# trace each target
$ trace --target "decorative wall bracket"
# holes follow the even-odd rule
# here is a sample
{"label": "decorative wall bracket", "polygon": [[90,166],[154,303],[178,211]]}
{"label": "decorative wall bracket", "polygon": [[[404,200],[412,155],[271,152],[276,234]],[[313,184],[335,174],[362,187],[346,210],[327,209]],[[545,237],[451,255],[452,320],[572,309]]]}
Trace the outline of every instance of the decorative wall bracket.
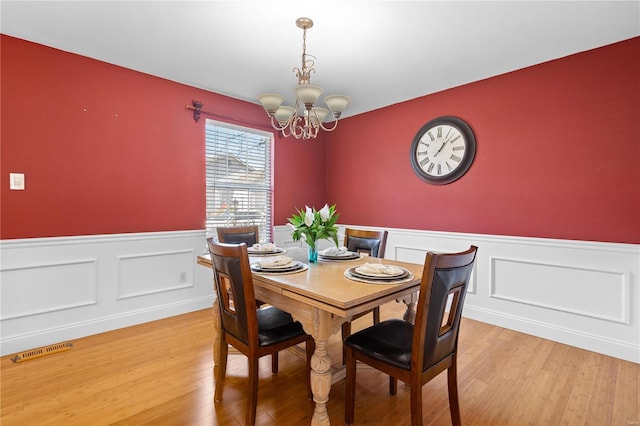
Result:
{"label": "decorative wall bracket", "polygon": [[188,109],[193,110],[193,117],[195,122],[198,122],[200,118],[202,111],[203,104],[201,101],[193,100],[191,105],[186,105],[185,108]]}

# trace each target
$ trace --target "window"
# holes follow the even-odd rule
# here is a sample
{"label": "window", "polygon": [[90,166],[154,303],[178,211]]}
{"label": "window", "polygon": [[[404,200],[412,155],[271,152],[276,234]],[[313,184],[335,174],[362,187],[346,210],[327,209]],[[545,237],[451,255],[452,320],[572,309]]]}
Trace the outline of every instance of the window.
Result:
{"label": "window", "polygon": [[236,126],[207,119],[206,124],[206,236],[216,238],[216,228],[220,226],[235,226],[258,225],[260,230],[260,241],[271,241],[271,181],[271,150],[273,134],[253,129]]}

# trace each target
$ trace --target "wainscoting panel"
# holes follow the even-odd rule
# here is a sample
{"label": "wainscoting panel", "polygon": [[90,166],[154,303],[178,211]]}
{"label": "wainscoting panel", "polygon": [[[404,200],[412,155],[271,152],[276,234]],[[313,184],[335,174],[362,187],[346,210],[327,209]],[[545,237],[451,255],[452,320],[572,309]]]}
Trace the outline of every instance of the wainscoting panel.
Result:
{"label": "wainscoting panel", "polygon": [[189,231],[5,240],[0,243],[2,254],[0,269],[0,295],[2,310],[0,314],[0,354],[5,355],[115,329],[210,307],[214,300],[211,271],[196,264],[197,256],[205,250],[205,230]]}
{"label": "wainscoting panel", "polygon": [[[426,259],[427,250],[423,248],[400,246],[402,245],[395,245],[395,256],[385,256],[388,258],[411,263],[424,264]],[[476,290],[477,273],[476,275],[477,268],[474,267],[468,289],[468,294],[474,294]],[[457,251],[458,249],[453,250]]]}
{"label": "wainscoting panel", "polygon": [[[399,229],[387,229],[388,235],[385,257],[423,265],[427,251],[442,252],[463,251],[473,244],[479,248],[472,281],[462,314],[469,318],[615,357],[640,363],[640,245],[471,234]],[[291,240],[291,230],[286,226],[274,228],[274,239],[277,244],[286,247],[300,244]],[[353,228],[370,229],[362,226],[346,225]],[[345,224],[339,228],[343,234]]]}
{"label": "wainscoting panel", "polygon": [[193,266],[194,250],[158,253],[147,253],[135,255],[118,256],[118,299],[147,295],[189,287],[193,287]]}
{"label": "wainscoting panel", "polygon": [[85,306],[97,303],[97,259],[77,260],[52,264],[30,265],[4,269],[2,277],[2,301],[1,320],[5,320],[63,310],[75,307]]}
{"label": "wainscoting panel", "polygon": [[496,298],[584,316],[626,324],[629,323],[628,299],[629,287],[629,274],[622,271],[611,271],[585,268],[556,263],[550,264],[503,258],[491,258],[492,289],[491,296]]}

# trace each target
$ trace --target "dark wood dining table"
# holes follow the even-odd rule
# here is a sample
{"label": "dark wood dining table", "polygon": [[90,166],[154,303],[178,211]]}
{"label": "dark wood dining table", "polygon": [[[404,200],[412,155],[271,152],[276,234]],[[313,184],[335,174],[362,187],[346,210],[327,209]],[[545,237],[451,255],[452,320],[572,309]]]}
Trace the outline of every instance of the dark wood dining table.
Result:
{"label": "dark wood dining table", "polygon": [[[423,265],[365,256],[356,260],[320,260],[314,264],[310,264],[305,257],[306,250],[299,248],[288,249],[285,255],[305,262],[309,268],[297,273],[263,273],[253,272],[254,289],[256,298],[290,313],[315,340],[315,350],[311,364],[311,383],[315,406],[311,425],[329,425],[329,417],[327,411],[327,403],[333,379],[344,377],[332,372],[332,361],[327,349],[329,337],[341,329],[341,324],[350,320],[353,316],[393,300],[406,302],[407,308],[404,319],[413,322],[415,317],[416,293],[419,288],[423,269]],[[410,272],[411,276],[400,283],[393,284],[360,282],[346,277],[345,270],[367,263],[399,266]],[[220,337],[221,327],[218,304],[214,302],[214,369],[219,365]],[[211,268],[211,259],[207,253],[198,257],[197,263]],[[250,256],[250,261],[256,261],[256,257]]]}

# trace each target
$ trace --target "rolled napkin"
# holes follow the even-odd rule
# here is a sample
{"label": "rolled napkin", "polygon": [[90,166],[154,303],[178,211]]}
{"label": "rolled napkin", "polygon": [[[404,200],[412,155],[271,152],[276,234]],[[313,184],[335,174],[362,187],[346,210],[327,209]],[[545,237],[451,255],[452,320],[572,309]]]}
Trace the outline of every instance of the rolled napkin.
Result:
{"label": "rolled napkin", "polygon": [[288,266],[293,263],[293,259],[289,257],[285,256],[278,256],[276,257],[267,259],[256,262],[259,266],[261,268],[267,269],[272,268],[280,268]]}
{"label": "rolled napkin", "polygon": [[342,246],[340,247],[331,247],[324,250],[320,252],[321,255],[330,256],[345,256],[349,254],[347,247]]}
{"label": "rolled napkin", "polygon": [[384,275],[392,276],[401,275],[404,271],[397,267],[388,265],[380,264],[374,264],[366,263],[361,266],[356,268],[357,272],[362,274]]}
{"label": "rolled napkin", "polygon": [[276,245],[272,243],[256,243],[258,244],[253,244],[252,249],[254,251],[267,251],[271,252],[276,250]]}

